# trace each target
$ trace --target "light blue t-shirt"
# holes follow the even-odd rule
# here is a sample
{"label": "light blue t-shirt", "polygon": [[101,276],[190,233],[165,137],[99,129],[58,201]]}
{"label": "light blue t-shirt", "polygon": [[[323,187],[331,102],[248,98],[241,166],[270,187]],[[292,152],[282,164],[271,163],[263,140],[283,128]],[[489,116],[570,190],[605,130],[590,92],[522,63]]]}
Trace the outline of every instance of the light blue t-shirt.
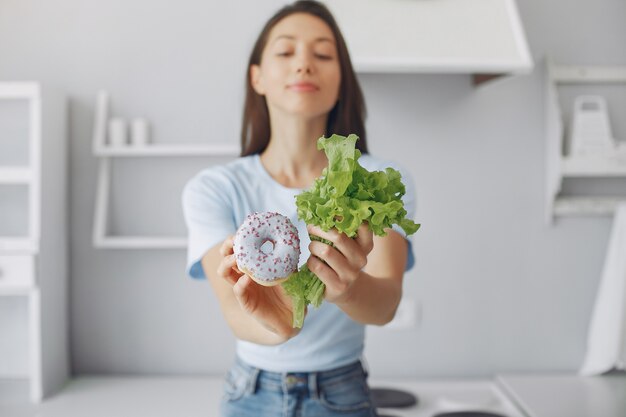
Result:
{"label": "light blue t-shirt", "polygon": [[[298,229],[301,242],[300,267],[306,262],[310,255],[308,248],[310,241],[305,223],[297,218],[295,198],[302,190],[285,187],[274,180],[264,168],[258,155],[250,155],[226,164],[209,168],[200,172],[187,183],[183,192],[183,209],[188,231],[188,249],[187,272],[192,278],[206,279],[200,260],[207,251],[235,233],[238,227],[250,213],[269,211],[278,212],[288,217]],[[362,356],[364,341],[364,326],[354,321],[334,304],[325,302],[318,308],[309,307],[302,330],[298,335],[281,345],[267,346],[239,340],[237,344],[237,355],[250,365],[273,372],[320,371],[336,368],[356,361]],[[390,166],[400,170],[406,189],[403,199],[409,218],[413,217],[415,209],[415,194],[412,179],[397,165],[363,154],[359,160],[360,164],[369,171],[382,170]],[[410,239],[406,270],[410,269],[414,262]],[[403,230],[394,224],[393,229],[405,237]]]}

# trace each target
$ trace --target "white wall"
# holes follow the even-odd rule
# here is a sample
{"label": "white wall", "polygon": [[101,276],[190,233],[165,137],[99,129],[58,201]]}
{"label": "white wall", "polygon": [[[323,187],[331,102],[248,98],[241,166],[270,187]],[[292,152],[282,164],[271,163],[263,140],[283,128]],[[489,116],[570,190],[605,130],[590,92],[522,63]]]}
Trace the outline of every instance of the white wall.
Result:
{"label": "white wall", "polygon": [[[482,375],[505,371],[577,369],[584,355],[586,330],[601,270],[611,222],[609,218],[584,218],[561,220],[552,228],[543,224],[544,165],[542,59],[547,52],[559,63],[625,64],[626,2],[614,0],[587,2],[519,0],[519,6],[537,68],[531,75],[499,80],[474,90],[467,77],[458,75],[364,75],[360,77],[369,106],[368,128],[372,153],[397,160],[411,170],[416,181],[419,201],[417,219],[423,226],[414,239],[418,266],[406,276],[405,294],[423,305],[421,325],[407,332],[373,328],[368,332],[367,356],[373,375],[404,374],[425,376]],[[221,373],[231,360],[234,341],[221,316],[207,283],[185,279],[183,250],[141,251],[94,250],[90,242],[97,160],[90,153],[95,94],[101,87],[111,91],[114,114],[126,117],[145,116],[154,123],[157,142],[210,142],[237,141],[243,93],[244,66],[253,38],[280,1],[246,2],[247,12],[241,12],[243,2],[58,0],[54,2],[3,0],[0,4],[0,80],[36,79],[63,88],[71,99],[69,127],[71,150],[71,352],[74,373]],[[196,170],[215,161],[199,157],[195,160],[146,160],[116,165],[112,219],[113,232],[175,234],[184,232],[179,200],[180,187]],[[626,120],[613,115],[615,136],[626,138]]]}

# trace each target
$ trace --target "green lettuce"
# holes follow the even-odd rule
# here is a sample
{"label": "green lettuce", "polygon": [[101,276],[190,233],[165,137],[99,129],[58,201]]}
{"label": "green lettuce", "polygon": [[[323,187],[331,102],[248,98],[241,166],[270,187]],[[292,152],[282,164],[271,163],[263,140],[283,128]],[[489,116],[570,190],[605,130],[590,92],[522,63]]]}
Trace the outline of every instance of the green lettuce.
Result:
{"label": "green lettuce", "polygon": [[[359,136],[352,134],[348,136],[333,135],[328,138],[322,137],[318,139],[317,146],[319,150],[324,150],[328,159],[328,165],[310,189],[296,195],[297,216],[308,224],[315,225],[326,231],[334,228],[350,237],[355,237],[360,225],[365,221],[376,236],[384,236],[388,233],[384,230],[396,223],[409,235],[415,233],[420,225],[405,217],[407,212],[401,199],[406,191],[399,172],[391,167],[381,171],[369,172],[357,162],[362,153],[355,147]],[[325,288],[323,282],[304,265],[300,270],[296,272],[282,285],[293,301],[293,327],[302,328],[305,310],[308,303],[318,308],[322,301]],[[316,236],[311,236],[312,239],[321,240]]]}

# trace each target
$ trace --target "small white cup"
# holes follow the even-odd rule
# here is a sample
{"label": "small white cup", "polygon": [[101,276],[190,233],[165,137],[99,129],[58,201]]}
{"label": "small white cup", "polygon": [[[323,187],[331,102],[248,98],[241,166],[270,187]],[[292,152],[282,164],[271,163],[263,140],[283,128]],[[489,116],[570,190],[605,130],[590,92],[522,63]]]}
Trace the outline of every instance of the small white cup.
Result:
{"label": "small white cup", "polygon": [[135,146],[144,146],[148,145],[149,141],[149,125],[147,120],[143,118],[137,118],[132,121],[131,128],[131,143]]}
{"label": "small white cup", "polygon": [[108,124],[109,138],[109,144],[114,147],[123,147],[127,145],[127,125],[126,121],[122,118],[111,118]]}

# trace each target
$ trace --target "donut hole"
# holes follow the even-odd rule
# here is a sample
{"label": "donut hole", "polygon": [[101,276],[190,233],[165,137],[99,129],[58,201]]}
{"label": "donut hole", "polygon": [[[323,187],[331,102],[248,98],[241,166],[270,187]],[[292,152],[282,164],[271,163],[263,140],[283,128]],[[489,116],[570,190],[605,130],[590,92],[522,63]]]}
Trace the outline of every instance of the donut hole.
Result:
{"label": "donut hole", "polygon": [[274,250],[275,245],[273,241],[269,239],[267,239],[260,245],[259,250],[263,253],[267,255],[271,254]]}

